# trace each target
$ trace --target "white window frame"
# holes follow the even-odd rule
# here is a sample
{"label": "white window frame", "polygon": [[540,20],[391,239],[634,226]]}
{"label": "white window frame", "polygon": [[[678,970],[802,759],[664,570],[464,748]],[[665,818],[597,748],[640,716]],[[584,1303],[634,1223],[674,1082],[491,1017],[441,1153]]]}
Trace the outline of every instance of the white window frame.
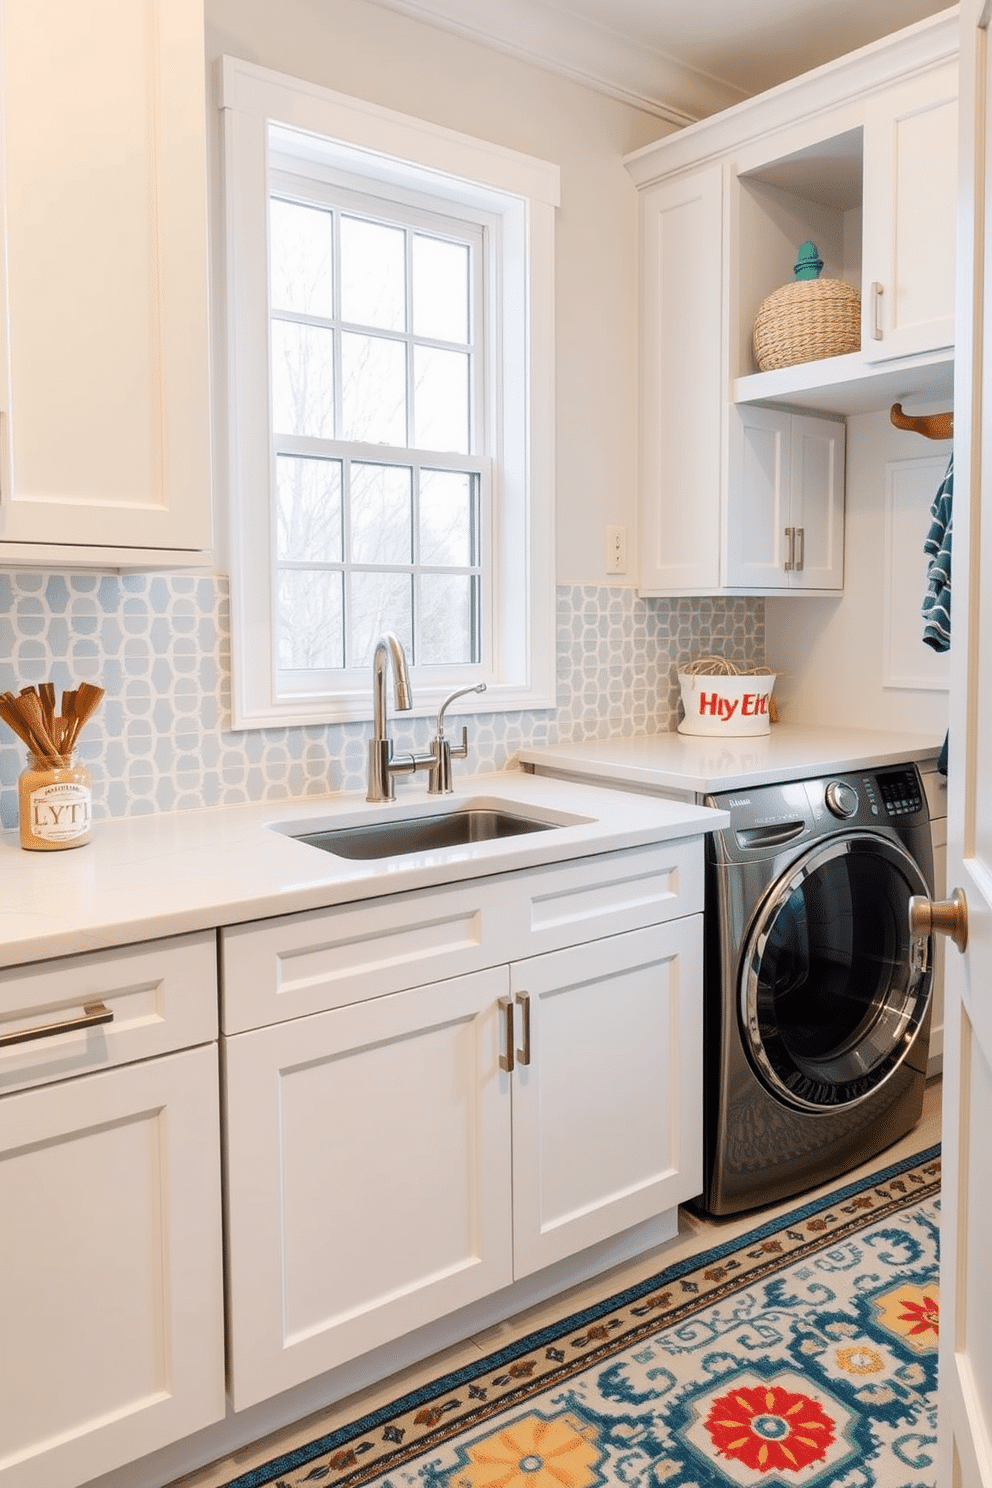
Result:
{"label": "white window frame", "polygon": [[[371,716],[371,683],[323,694],[278,696],[274,682],[271,523],[274,459],[269,400],[268,339],[268,205],[271,175],[289,160],[417,194],[488,218],[493,245],[487,309],[491,326],[499,328],[488,367],[486,397],[493,461],[491,545],[493,633],[486,673],[487,691],[473,699],[473,711],[504,712],[555,706],[555,556],[554,213],[559,200],[558,166],[226,56],[220,62],[220,105],[223,112],[227,301],[228,529],[226,539],[231,582],[233,727],[237,729],[368,720]],[[465,668],[432,669],[430,680],[413,674],[414,715],[433,714],[453,686],[462,685]]]}
{"label": "white window frame", "polygon": [[[488,327],[494,319],[494,309],[483,304],[487,277],[484,260],[495,223],[485,215],[462,208],[457,216],[437,213],[435,200],[428,203],[390,185],[385,196],[367,195],[352,178],[271,152],[271,195],[299,200],[344,214],[395,222],[408,232],[419,231],[448,235],[469,245],[472,254],[471,325],[469,344],[473,361],[471,412],[472,444],[464,454],[427,451],[405,443],[377,445],[341,438],[325,438],[316,443],[307,437],[276,432],[273,436],[274,462],[286,454],[400,467],[404,469],[451,469],[474,476],[478,483],[481,561],[480,659],[471,663],[430,664],[425,674],[412,664],[417,650],[410,658],[415,697],[425,676],[441,676],[450,688],[494,682],[493,639],[499,633],[493,578],[492,465],[486,432],[494,416],[487,408],[486,385],[493,382],[479,347],[486,346]],[[317,695],[340,694],[355,683],[355,673],[332,669],[294,672],[275,664],[274,671],[280,697],[306,699]],[[359,687],[367,693],[371,657],[361,673]],[[277,572],[284,566],[277,552],[269,554]],[[403,333],[404,342],[415,338],[412,328]],[[338,398],[341,394],[340,377],[335,376]],[[465,567],[479,573],[478,561]],[[269,325],[281,312],[272,309]],[[342,566],[347,570],[349,558],[345,551]],[[419,572],[419,563],[412,562],[411,571]]]}

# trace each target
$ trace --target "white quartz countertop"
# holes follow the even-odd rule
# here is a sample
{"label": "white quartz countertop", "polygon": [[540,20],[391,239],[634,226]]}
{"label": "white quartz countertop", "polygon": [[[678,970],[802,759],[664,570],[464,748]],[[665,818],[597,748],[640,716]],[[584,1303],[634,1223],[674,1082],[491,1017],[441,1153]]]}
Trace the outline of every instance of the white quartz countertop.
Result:
{"label": "white quartz countertop", "polygon": [[[48,852],[23,851],[16,832],[0,833],[0,967],[406,891],[703,833],[726,823],[726,815],[691,804],[644,798],[519,772],[463,778],[453,795],[430,798],[421,784],[397,786],[397,803],[369,806],[361,795],[344,794],[294,801],[214,808],[94,822],[92,841],[76,849]],[[553,830],[374,861],[348,860],[296,841],[290,833],[442,812],[471,803],[521,809],[560,824]]]}
{"label": "white quartz countertop", "polygon": [[817,775],[936,758],[942,745],[942,736],[777,723],[766,734],[747,737],[691,736],[675,732],[629,738],[614,738],[521,749],[518,759],[525,765],[562,772],[585,779],[659,791],[699,794],[783,782]]}

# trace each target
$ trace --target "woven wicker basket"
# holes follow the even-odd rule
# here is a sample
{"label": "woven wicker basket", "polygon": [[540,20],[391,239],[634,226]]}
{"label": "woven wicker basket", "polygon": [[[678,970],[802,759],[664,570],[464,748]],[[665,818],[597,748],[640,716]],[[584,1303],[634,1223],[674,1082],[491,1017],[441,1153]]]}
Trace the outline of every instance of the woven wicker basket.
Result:
{"label": "woven wicker basket", "polygon": [[845,282],[831,279],[815,279],[788,283],[769,295],[760,306],[753,326],[753,348],[758,367],[764,371],[849,353],[860,348],[860,293]]}

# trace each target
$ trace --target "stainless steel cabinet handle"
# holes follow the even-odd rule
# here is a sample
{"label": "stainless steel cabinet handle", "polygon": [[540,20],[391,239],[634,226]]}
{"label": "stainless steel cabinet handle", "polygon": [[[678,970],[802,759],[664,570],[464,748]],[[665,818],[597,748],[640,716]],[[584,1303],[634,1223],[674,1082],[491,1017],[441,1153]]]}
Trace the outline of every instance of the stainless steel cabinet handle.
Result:
{"label": "stainless steel cabinet handle", "polygon": [[530,995],[525,992],[517,994],[516,1001],[521,1008],[522,1014],[522,1045],[516,1052],[516,1058],[521,1065],[526,1066],[531,1063],[531,1032],[530,1009]]}
{"label": "stainless steel cabinet handle", "polygon": [[915,938],[939,933],[948,935],[961,953],[966,949],[968,937],[968,912],[966,896],[960,888],[955,888],[948,900],[934,901],[923,895],[914,895],[909,899],[908,912],[910,934]]}
{"label": "stainless steel cabinet handle", "polygon": [[795,567],[795,535],[796,529],[792,526],[784,528],[784,534],[788,544],[788,557],[784,564],[784,571],[792,571]]}
{"label": "stainless steel cabinet handle", "polygon": [[101,1002],[84,1005],[84,1016],[60,1021],[52,1024],[40,1025],[10,1033],[0,1035],[0,1047],[5,1047],[38,1039],[90,1028],[113,1021],[114,1012]]}
{"label": "stainless steel cabinet handle", "polygon": [[514,1070],[514,1005],[512,999],[508,997],[503,997],[498,1000],[498,1007],[504,1018],[504,1051],[499,1054],[499,1064],[501,1069],[509,1073]]}
{"label": "stainless steel cabinet handle", "polygon": [[804,566],[805,536],[805,531],[804,527],[799,527],[794,529],[798,543],[798,556],[795,561],[794,566],[796,571],[802,571]]}
{"label": "stainless steel cabinet handle", "polygon": [[884,292],[884,285],[878,281],[873,281],[871,285],[871,335],[874,340],[883,340],[883,333],[881,321],[881,303]]}

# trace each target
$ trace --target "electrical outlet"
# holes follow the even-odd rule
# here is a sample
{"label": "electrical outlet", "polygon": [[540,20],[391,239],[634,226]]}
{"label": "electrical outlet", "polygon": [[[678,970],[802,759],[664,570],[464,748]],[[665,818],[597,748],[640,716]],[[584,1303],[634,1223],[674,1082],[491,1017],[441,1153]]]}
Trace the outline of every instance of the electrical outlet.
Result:
{"label": "electrical outlet", "polygon": [[611,574],[623,574],[627,572],[627,531],[625,526],[606,526],[606,573]]}

